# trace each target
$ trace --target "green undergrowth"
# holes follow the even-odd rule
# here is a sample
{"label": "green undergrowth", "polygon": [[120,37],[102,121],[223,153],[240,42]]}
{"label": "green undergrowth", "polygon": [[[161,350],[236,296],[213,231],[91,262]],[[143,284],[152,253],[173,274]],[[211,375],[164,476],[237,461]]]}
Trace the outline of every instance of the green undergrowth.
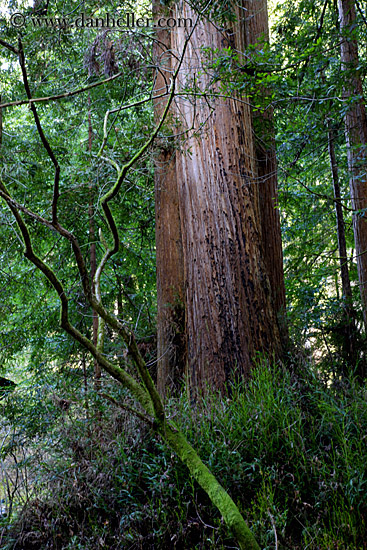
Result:
{"label": "green undergrowth", "polygon": [[[231,387],[227,399],[213,393],[193,404],[184,396],[168,401],[169,414],[180,426],[199,454],[239,506],[262,549],[311,549],[350,550],[367,548],[367,403],[367,390],[348,379],[325,383],[309,370],[294,374],[278,366],[270,367],[263,364],[256,368],[250,384]],[[217,512],[206,496],[190,478],[186,469],[149,428],[115,407],[95,400],[95,415],[83,420],[73,412],[74,405],[60,416],[54,428],[54,444],[38,467],[37,487],[23,508],[18,508],[9,522],[3,521],[1,548],[19,550],[88,550],[107,549],[180,550],[236,548]]]}

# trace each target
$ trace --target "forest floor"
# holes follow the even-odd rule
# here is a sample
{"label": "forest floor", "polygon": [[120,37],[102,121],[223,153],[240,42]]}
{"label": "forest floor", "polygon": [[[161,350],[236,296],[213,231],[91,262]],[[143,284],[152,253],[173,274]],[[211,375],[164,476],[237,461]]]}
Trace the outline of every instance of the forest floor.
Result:
{"label": "forest floor", "polygon": [[[366,444],[367,422],[366,388],[351,377],[335,379],[332,384],[307,367],[295,373],[278,366],[263,365],[258,366],[250,383],[231,387],[230,397],[223,398],[217,394],[206,395],[194,409],[184,396],[169,401],[168,408],[202,458],[236,502],[262,549],[323,550],[361,550],[367,548],[367,448]],[[186,469],[149,428],[114,406],[97,400],[86,418],[83,403],[72,405],[66,413],[58,411],[43,438],[38,434],[36,438],[42,460],[27,460],[25,455],[18,454],[16,461],[19,491],[24,491],[24,482],[38,479],[26,506],[16,507],[18,495],[14,492],[14,508],[11,518],[2,518],[1,550],[14,550],[123,550],[194,550],[236,548],[217,511],[188,475]],[[2,446],[3,461],[15,459],[11,452],[9,457]],[[2,485],[8,486],[3,474]]]}

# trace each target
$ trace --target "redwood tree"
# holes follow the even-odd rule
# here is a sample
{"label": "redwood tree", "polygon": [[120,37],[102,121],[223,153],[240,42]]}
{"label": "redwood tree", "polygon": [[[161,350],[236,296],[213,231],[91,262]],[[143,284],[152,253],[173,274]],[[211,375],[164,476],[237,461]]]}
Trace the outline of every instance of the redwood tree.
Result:
{"label": "redwood tree", "polygon": [[[186,303],[187,370],[192,387],[203,388],[207,382],[213,387],[221,388],[236,376],[248,375],[257,351],[280,355],[281,343],[272,293],[272,288],[263,249],[262,232],[256,165],[251,110],[242,97],[208,99],[204,93],[191,98],[182,93],[189,87],[204,90],[211,87],[210,76],[203,69],[208,62],[203,46],[215,52],[230,46],[242,52],[246,42],[242,11],[238,9],[237,22],[229,32],[223,34],[208,20],[203,20],[191,37],[178,79],[178,96],[176,100],[177,133],[179,137],[176,159],[176,174],[178,185],[178,198],[183,250]],[[171,34],[172,51],[181,51],[188,30],[181,26]],[[185,3],[175,4],[175,18],[194,18],[193,10]],[[280,227],[272,227],[271,231],[278,232]]]}
{"label": "redwood tree", "polygon": [[367,221],[366,217],[367,201],[367,181],[366,174],[367,122],[365,104],[363,95],[362,82],[358,69],[358,46],[356,34],[356,14],[354,0],[338,0],[339,17],[342,36],[341,45],[341,54],[342,68],[344,72],[344,99],[348,107],[345,117],[345,130],[347,146],[348,162],[350,177],[350,190],[353,213],[353,224],[359,281],[365,328],[367,326]]}

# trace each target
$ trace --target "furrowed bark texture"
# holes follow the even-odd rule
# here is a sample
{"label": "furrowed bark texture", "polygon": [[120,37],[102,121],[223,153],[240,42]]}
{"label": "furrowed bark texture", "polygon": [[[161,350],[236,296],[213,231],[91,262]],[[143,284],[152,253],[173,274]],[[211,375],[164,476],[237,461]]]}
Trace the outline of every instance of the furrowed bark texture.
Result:
{"label": "furrowed bark texture", "polygon": [[[181,122],[180,132],[189,130],[176,157],[185,271],[187,312],[188,370],[191,386],[195,388],[204,388],[206,383],[213,387],[221,388],[236,376],[249,374],[256,351],[277,352],[280,347],[280,338],[272,305],[270,284],[261,255],[261,230],[255,185],[256,171],[252,133],[252,122],[249,107],[233,100],[217,100],[212,106],[204,98],[197,99],[195,105],[188,100],[177,99],[177,112]],[[201,46],[221,49],[229,45],[228,39],[204,19],[192,35],[179,78],[179,89],[191,84],[195,76],[201,88],[205,87],[207,76],[201,72],[207,61]],[[173,49],[180,52],[185,35],[184,29],[174,29]],[[195,17],[187,4],[179,2],[176,6],[176,17]],[[240,46],[243,37],[238,27],[232,38]],[[197,132],[190,131],[193,126]]]}
{"label": "furrowed bark texture", "polygon": [[[163,397],[168,386],[172,391],[177,391],[182,384],[185,372],[186,354],[184,272],[182,242],[178,198],[176,170],[176,157],[175,144],[172,139],[161,139],[158,143],[158,149],[155,159],[155,202],[156,224],[157,284],[157,383],[159,392]],[[169,89],[170,81],[172,77],[170,31],[166,29],[158,29],[153,53],[157,67],[155,74],[155,92],[158,96]],[[157,121],[161,118],[166,100],[162,98],[154,101],[155,117]],[[155,17],[162,16],[162,4],[157,0],[153,1],[153,13]]]}
{"label": "furrowed bark texture", "polygon": [[[283,344],[286,345],[288,338],[288,333],[285,316],[286,304],[280,220],[278,200],[277,165],[272,108],[266,110],[253,112],[254,132],[254,141],[257,170],[257,185],[260,217],[261,223],[261,234],[262,252],[270,282],[274,310],[276,314]],[[245,1],[242,22],[245,32],[246,47],[269,40],[267,0],[255,1]]]}
{"label": "furrowed bark texture", "polygon": [[[367,185],[366,168],[367,146],[367,122],[361,78],[358,69],[358,45],[354,35],[356,27],[356,16],[354,0],[338,0],[338,6],[341,30],[343,35],[341,46],[341,52],[342,68],[345,73],[344,99],[354,98],[345,116],[345,128],[347,148],[348,164],[350,175],[350,191],[353,210],[359,211],[367,208]],[[353,214],[353,224],[360,290],[365,328],[367,328],[367,216],[365,212]]]}

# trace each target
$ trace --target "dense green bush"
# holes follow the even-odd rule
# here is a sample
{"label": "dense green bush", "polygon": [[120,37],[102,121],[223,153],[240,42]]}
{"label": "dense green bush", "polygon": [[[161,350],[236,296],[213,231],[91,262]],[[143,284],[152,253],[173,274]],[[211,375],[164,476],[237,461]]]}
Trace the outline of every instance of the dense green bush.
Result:
{"label": "dense green bush", "polygon": [[[264,363],[258,366],[249,385],[229,387],[230,399],[210,394],[194,405],[184,397],[169,402],[170,412],[181,425],[191,442],[240,507],[262,548],[306,549],[365,549],[367,509],[367,448],[366,444],[367,422],[366,389],[355,384],[352,379],[323,382],[309,369],[295,375],[280,367],[270,367]],[[185,468],[155,436],[153,432],[119,409],[96,401],[97,418],[79,421],[71,408],[64,414],[57,445],[43,465],[43,480],[34,499],[3,530],[3,547],[16,550],[49,549],[141,549],[145,550],[235,548],[235,543],[229,538],[218,514],[202,491],[191,481]]]}

